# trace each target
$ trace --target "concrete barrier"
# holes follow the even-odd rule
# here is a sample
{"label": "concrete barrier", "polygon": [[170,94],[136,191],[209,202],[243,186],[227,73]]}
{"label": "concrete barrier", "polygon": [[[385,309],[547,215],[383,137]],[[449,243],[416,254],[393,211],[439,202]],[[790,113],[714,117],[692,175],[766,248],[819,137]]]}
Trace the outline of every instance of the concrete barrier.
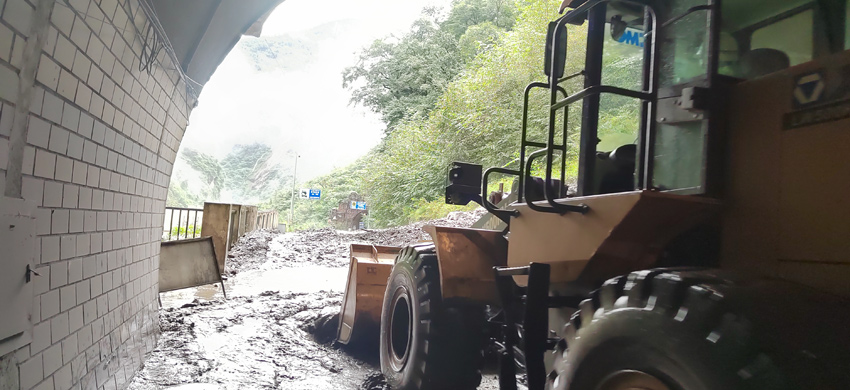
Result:
{"label": "concrete barrier", "polygon": [[212,237],[203,237],[201,238],[162,242],[160,253],[159,292],[164,292],[216,283],[222,283],[222,291],[224,287],[219,266],[217,261]]}
{"label": "concrete barrier", "polygon": [[256,218],[257,222],[256,229],[276,229],[279,227],[278,222],[278,213],[275,211],[259,211]]}
{"label": "concrete barrier", "polygon": [[204,236],[212,237],[220,270],[224,270],[227,254],[232,246],[246,233],[259,229],[272,229],[277,227],[278,215],[276,211],[258,211],[257,206],[221,203],[205,202],[203,210],[203,218],[201,231]]}

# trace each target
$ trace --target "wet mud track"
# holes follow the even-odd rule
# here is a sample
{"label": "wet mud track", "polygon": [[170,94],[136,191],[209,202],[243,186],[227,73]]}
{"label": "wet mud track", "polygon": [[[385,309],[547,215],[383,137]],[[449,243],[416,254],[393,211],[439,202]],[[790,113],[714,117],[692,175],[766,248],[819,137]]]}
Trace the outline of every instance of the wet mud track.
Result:
{"label": "wet mud track", "polygon": [[138,375],[131,388],[140,389],[164,388],[189,383],[208,383],[224,389],[319,389],[358,388],[368,374],[374,371],[374,365],[355,358],[332,345],[319,343],[310,333],[317,319],[335,314],[341,301],[341,294],[336,292],[292,293],[267,292],[254,297],[239,297],[208,302],[193,302],[177,308],[164,309],[161,314],[162,334],[157,348],[147,362],[144,371]]}
{"label": "wet mud track", "polygon": [[[388,245],[404,245],[418,242],[424,238],[418,225],[393,229],[361,232],[339,232],[327,229],[285,234],[264,231],[250,233],[241,239],[227,260],[225,285],[229,299],[224,299],[220,286],[208,286],[161,294],[160,326],[162,331],[156,348],[147,359],[144,367],[134,378],[130,386],[131,390],[149,390],[171,388],[186,390],[241,389],[287,389],[332,390],[343,389],[384,390],[386,386],[380,373],[376,355],[350,351],[335,343],[337,320],[347,273],[349,243],[372,243]],[[473,218],[464,215],[443,224],[457,226],[468,226]],[[479,389],[498,389],[497,380],[488,374]]]}

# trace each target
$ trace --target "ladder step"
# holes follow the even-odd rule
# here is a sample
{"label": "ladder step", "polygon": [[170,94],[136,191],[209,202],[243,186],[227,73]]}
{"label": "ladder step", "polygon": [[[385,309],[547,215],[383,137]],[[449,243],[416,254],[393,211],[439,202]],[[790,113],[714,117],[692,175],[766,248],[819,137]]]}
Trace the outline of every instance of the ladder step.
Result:
{"label": "ladder step", "polygon": [[497,276],[503,277],[523,275],[528,275],[530,271],[530,266],[523,266],[521,267],[496,267],[496,272]]}
{"label": "ladder step", "polygon": [[[529,147],[546,148],[547,144],[542,142],[526,141],[524,147]],[[557,144],[552,147],[556,150],[565,148],[565,145],[561,144]]]}

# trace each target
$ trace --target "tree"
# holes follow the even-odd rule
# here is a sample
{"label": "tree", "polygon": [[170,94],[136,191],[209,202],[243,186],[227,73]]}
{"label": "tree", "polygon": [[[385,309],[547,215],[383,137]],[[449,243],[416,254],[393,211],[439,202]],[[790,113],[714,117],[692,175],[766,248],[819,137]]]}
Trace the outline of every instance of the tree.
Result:
{"label": "tree", "polygon": [[[336,169],[330,173],[308,181],[302,184],[303,187],[322,189],[322,197],[317,200],[299,199],[296,194],[294,209],[295,222],[293,227],[297,229],[319,228],[328,226],[330,211],[338,206],[339,202],[348,198],[352,192],[356,192],[364,188],[362,181],[366,170],[370,169],[370,162],[371,154],[362,157],[350,165]],[[266,201],[261,204],[263,208],[276,210],[284,220],[288,219],[292,194],[290,181],[280,188]],[[286,178],[291,181],[291,177]]]}
{"label": "tree", "polygon": [[[519,154],[519,141],[522,111],[523,90],[528,83],[547,79],[543,72],[543,53],[547,23],[555,18],[556,2],[526,2],[521,8],[522,15],[513,30],[505,33],[500,41],[468,63],[463,73],[448,85],[437,101],[433,110],[424,119],[410,118],[401,121],[370,158],[372,166],[365,176],[366,191],[371,203],[370,218],[379,226],[407,223],[442,201],[447,169],[452,161],[474,162],[487,166],[515,165]],[[542,141],[548,125],[548,95],[541,90],[533,95],[530,104],[529,135],[532,140]],[[570,26],[567,74],[577,72],[583,67],[585,27]],[[571,137],[567,168],[568,177],[575,177],[577,137]],[[579,115],[574,112],[570,124],[571,134],[578,134]],[[573,93],[581,88],[580,78],[565,85]]]}
{"label": "tree", "polygon": [[225,186],[232,191],[234,198],[244,201],[261,198],[268,188],[275,188],[279,183],[281,176],[281,165],[272,161],[273,151],[268,145],[257,143],[247,145],[236,144],[225,158],[221,160],[221,166],[226,178]]}
{"label": "tree", "polygon": [[[515,6],[512,0],[465,0],[455,2],[446,20],[435,8],[426,8],[421,18],[414,23],[410,31],[400,38],[390,37],[377,40],[361,52],[357,63],[343,72],[343,87],[351,90],[351,104],[361,104],[379,114],[386,125],[386,132],[390,133],[405,119],[426,117],[450,83],[460,75],[468,62],[496,42],[500,32],[510,29],[516,17]],[[460,44],[463,37],[464,53],[461,53]],[[473,31],[466,35],[471,26],[477,26]]]}
{"label": "tree", "polygon": [[[221,160],[209,155],[188,148],[183,151],[180,156],[192,169],[199,173],[204,187],[195,192],[193,197],[207,201],[222,200],[222,191],[230,191],[230,201],[238,203],[253,203],[264,200],[272,194],[274,190],[280,186],[285,177],[282,173],[281,166],[273,161],[273,150],[268,145],[257,143],[247,145],[235,144],[229,153]],[[184,180],[179,186],[171,185],[168,192],[173,195],[176,200],[186,198],[191,192],[188,184]]]}
{"label": "tree", "polygon": [[[369,219],[372,227],[405,224],[415,220],[440,217],[450,210],[464,209],[443,204],[443,190],[449,165],[453,161],[476,162],[485,166],[517,166],[524,89],[529,82],[546,80],[543,70],[544,47],[547,23],[558,16],[554,11],[559,3],[554,0],[523,2],[516,14],[521,14],[507,32],[494,20],[478,21],[474,7],[467,5],[477,3],[500,4],[494,1],[473,0],[454,3],[467,8],[451,12],[444,22],[433,9],[413,26],[413,30],[402,37],[379,40],[362,53],[357,65],[346,70],[345,81],[352,92],[352,100],[376,110],[383,115],[391,130],[378,146],[353,164],[302,184],[301,187],[320,188],[324,192],[321,200],[296,199],[294,206],[295,228],[327,227],[329,211],[353,192],[364,195],[369,205]],[[221,163],[224,172],[228,172],[224,188],[240,188],[246,195],[268,186],[254,185],[265,180],[287,183],[261,204],[289,215],[292,177],[282,177],[270,158],[270,149],[263,145],[238,145]],[[603,75],[605,83],[630,88],[640,88],[640,56],[633,56],[635,49],[609,40],[606,44]],[[637,127],[637,103],[603,97],[599,132],[600,138],[626,143]],[[528,127],[530,140],[543,141],[548,127],[549,94],[544,89],[531,94]],[[569,26],[566,74],[578,73],[584,67],[586,26]],[[581,104],[570,107],[568,152],[565,157],[568,182],[576,178]],[[579,77],[563,84],[570,94],[584,88]],[[534,175],[543,175],[541,164],[531,168]],[[494,177],[492,181],[510,184],[511,178]],[[463,34],[455,35],[456,26],[463,26]],[[208,177],[220,178],[212,168]],[[448,24],[448,20],[465,21]]]}
{"label": "tree", "polygon": [[511,0],[454,0],[449,15],[442,25],[443,29],[450,33],[458,39],[467,32],[469,27],[479,25],[486,22],[490,22],[500,30],[505,31],[511,30],[517,18],[517,11],[516,4]]}
{"label": "tree", "polygon": [[352,90],[351,103],[361,104],[379,114],[389,130],[393,129],[404,117],[425,114],[433,107],[436,100],[449,82],[461,71],[463,65],[457,54],[457,41],[450,35],[438,29],[438,14],[431,13],[415,22],[411,31],[400,40],[391,37],[377,40],[368,48],[362,52],[356,65],[345,69],[343,76],[343,87]]}
{"label": "tree", "polygon": [[225,182],[225,178],[220,163],[215,157],[202,153],[190,148],[186,148],[183,152],[181,156],[188,164],[191,168],[199,173],[206,187],[203,191],[206,196],[216,199],[220,198]]}
{"label": "tree", "polygon": [[168,193],[166,205],[169,207],[194,208],[198,208],[202,207],[204,201],[197,193],[193,193],[189,187],[187,180],[178,181],[176,177],[174,177],[168,189]]}
{"label": "tree", "polygon": [[466,64],[470,62],[477,56],[489,50],[499,43],[505,31],[490,21],[487,21],[482,23],[468,27],[466,31],[459,39],[458,45],[459,49],[459,54]]}

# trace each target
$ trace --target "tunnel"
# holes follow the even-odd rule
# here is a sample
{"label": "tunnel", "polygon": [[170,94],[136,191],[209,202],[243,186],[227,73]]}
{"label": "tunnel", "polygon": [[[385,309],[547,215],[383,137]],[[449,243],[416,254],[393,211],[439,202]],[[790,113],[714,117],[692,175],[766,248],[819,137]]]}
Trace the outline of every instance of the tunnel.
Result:
{"label": "tunnel", "polygon": [[0,189],[3,193],[0,212],[0,389],[125,389],[156,345],[158,333],[158,275],[161,231],[172,168],[191,112],[205,83],[243,33],[258,36],[264,20],[281,0],[0,0]]}

